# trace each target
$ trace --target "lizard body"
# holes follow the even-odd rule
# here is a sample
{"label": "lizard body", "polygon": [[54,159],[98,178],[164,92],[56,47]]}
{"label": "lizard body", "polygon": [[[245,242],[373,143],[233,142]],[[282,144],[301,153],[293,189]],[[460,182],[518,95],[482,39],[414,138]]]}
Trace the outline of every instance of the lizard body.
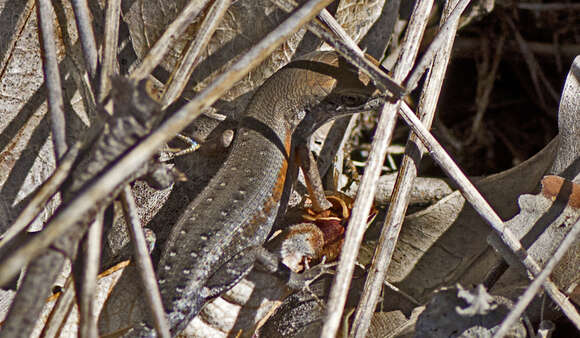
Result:
{"label": "lizard body", "polygon": [[[188,207],[175,225],[163,250],[157,270],[157,276],[172,335],[178,334],[199,311],[207,300],[219,296],[247,274],[253,263],[252,249],[263,244],[269,234],[279,208],[290,158],[293,133],[298,130],[301,138],[307,137],[323,123],[335,117],[330,108],[359,106],[367,101],[375,91],[368,78],[333,52],[315,52],[289,64],[270,77],[257,91],[247,107],[232,145],[231,153],[224,164],[207,186]],[[154,331],[148,323],[140,323],[129,336],[155,336]]]}

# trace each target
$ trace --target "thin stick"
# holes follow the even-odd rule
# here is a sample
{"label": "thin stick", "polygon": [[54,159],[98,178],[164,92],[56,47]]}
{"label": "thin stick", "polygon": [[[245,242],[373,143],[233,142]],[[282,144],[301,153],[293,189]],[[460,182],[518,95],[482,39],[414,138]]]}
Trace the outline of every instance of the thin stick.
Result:
{"label": "thin stick", "polygon": [[[401,102],[400,101],[385,104],[382,110],[372,144],[368,163],[357,194],[341,253],[336,275],[331,289],[327,306],[326,317],[321,336],[327,338],[334,337],[338,329],[346,300],[358,251],[366,228],[365,226],[377,186],[376,183],[380,174],[396,121],[396,114]],[[411,17],[411,21],[405,38],[403,55],[394,70],[394,81],[402,81],[411,68],[419,49],[420,42],[433,1],[419,1]]]}
{"label": "thin stick", "polygon": [[470,0],[460,0],[450,15],[446,22],[441,28],[419,61],[415,66],[411,74],[405,80],[406,93],[409,93],[416,88],[417,84],[429,65],[431,64],[435,56],[439,51],[442,46],[446,36],[447,36],[448,32],[452,27],[456,26],[461,15],[470,2]]}
{"label": "thin stick", "polygon": [[100,74],[100,84],[98,100],[102,102],[111,89],[110,77],[117,73],[116,65],[117,59],[117,51],[120,20],[121,0],[108,0],[107,2],[105,14],[105,24],[103,53],[102,68]]}
{"label": "thin stick", "polygon": [[[509,228],[507,228],[503,222],[479,192],[431,134],[426,129],[407,105],[403,103],[402,108],[399,112],[409,126],[429,151],[430,155],[437,163],[456,184],[464,197],[473,207],[477,213],[489,223],[501,239],[532,275],[537,276],[541,271],[539,264],[527,252]],[[580,325],[580,315],[574,306],[562,292],[557,287],[553,282],[547,279],[544,284],[545,289],[554,301],[561,307],[563,311],[573,323]]]}
{"label": "thin stick", "polygon": [[155,329],[160,337],[171,337],[169,326],[163,306],[162,301],[155,274],[153,265],[150,258],[148,248],[139,217],[137,213],[137,207],[130,187],[126,186],[121,195],[125,217],[127,221],[130,234],[134,249],[134,254],[135,262],[145,291],[145,299],[152,313]]}
{"label": "thin stick", "polygon": [[130,151],[113,165],[56,215],[41,234],[7,256],[0,266],[0,285],[5,283],[18,273],[20,269],[47,247],[80,219],[94,209],[95,205],[118,187],[129,180],[135,171],[139,168],[161,148],[163,144],[167,142],[190,123],[238,81],[267,57],[270,53],[332,1],[333,0],[310,0],[298,9],[288,18],[236,62],[229,71],[221,75],[191,101],[162,123],[157,130],[141,141]]}
{"label": "thin stick", "polygon": [[197,33],[196,39],[189,45],[185,54],[180,60],[177,66],[173,72],[166,86],[166,90],[162,99],[162,105],[164,109],[171,104],[174,100],[180,96],[188,82],[191,75],[198,63],[200,55],[214,33],[231,3],[231,0],[219,0],[214,3]]}
{"label": "thin stick", "polygon": [[[542,271],[534,280],[526,290],[522,296],[520,296],[517,303],[503,322],[499,329],[494,336],[494,338],[500,338],[504,337],[512,326],[525,310],[538,292],[542,285],[547,279],[552,271],[563,257],[568,249],[575,243],[580,234],[580,220],[578,220],[566,236],[554,254],[549,260]],[[580,322],[573,322],[579,330],[580,330]]]}
{"label": "thin stick", "polygon": [[[66,282],[62,292],[55,294],[48,298],[47,302],[57,299],[56,303],[52,309],[43,329],[40,336],[42,338],[47,338],[60,337],[62,329],[73,306],[75,294],[74,293],[74,289],[71,276],[69,277]],[[128,260],[119,263],[103,272],[98,275],[99,280],[108,276],[130,265]]]}
{"label": "thin stick", "polygon": [[87,0],[72,0],[72,4],[82,49],[84,58],[88,73],[91,78],[95,78],[98,59],[98,52],[92,22],[92,18],[87,4]]}
{"label": "thin stick", "polygon": [[368,162],[357,195],[350,219],[341,253],[336,275],[333,283],[327,306],[326,318],[321,337],[335,337],[344,308],[358,251],[366,228],[366,224],[376,189],[376,182],[380,174],[388,146],[389,146],[396,121],[396,111],[398,107],[398,103],[387,103],[382,110],[374,137]]}
{"label": "thin stick", "polygon": [[[418,170],[418,166],[425,151],[415,134],[411,133],[407,142],[406,149],[395,184],[394,190],[376,250],[356,312],[350,335],[352,337],[365,337],[378,302],[383,283],[385,279],[399,235],[407,208],[411,197],[411,193]],[[450,29],[440,52],[435,57],[421,95],[418,114],[426,128],[430,128],[434,117],[437,103],[452,49],[457,26],[457,24]],[[456,1],[447,1],[442,20],[446,20]]]}
{"label": "thin stick", "polygon": [[48,107],[51,119],[51,126],[52,140],[56,157],[57,163],[65,153],[67,149],[65,130],[65,119],[64,106],[61,81],[58,65],[55,40],[54,11],[50,0],[37,0],[37,5],[40,28],[40,39],[42,50],[44,77],[47,87],[48,95]]}
{"label": "thin stick", "polygon": [[0,241],[0,249],[16,236],[27,228],[43,209],[48,200],[57,193],[59,188],[67,178],[77,157],[82,144],[78,141],[67,151],[56,168],[54,172],[40,187],[35,195],[30,201],[12,225],[7,230]]}
{"label": "thin stick", "polygon": [[177,38],[183,34],[187,28],[197,17],[200,12],[207,4],[210,0],[190,0],[186,6],[177,17],[167,28],[160,38],[156,41],[154,45],[149,51],[138,67],[132,72],[131,77],[137,81],[147,77],[160,62],[177,39]]}
{"label": "thin stick", "polygon": [[347,47],[348,47],[353,51],[361,56],[364,56],[364,52],[360,49],[356,43],[348,34],[329,12],[325,9],[320,13],[318,17],[324,22],[337,37],[345,43]]}
{"label": "thin stick", "polygon": [[95,307],[95,297],[97,285],[97,277],[99,272],[100,266],[101,247],[103,228],[103,221],[104,217],[102,211],[96,215],[95,220],[88,230],[87,237],[85,241],[87,248],[85,257],[79,257],[78,259],[84,260],[81,282],[82,286],[80,292],[77,296],[77,300],[79,304],[79,329],[78,336],[81,338],[94,338],[98,337],[97,322],[97,313]]}

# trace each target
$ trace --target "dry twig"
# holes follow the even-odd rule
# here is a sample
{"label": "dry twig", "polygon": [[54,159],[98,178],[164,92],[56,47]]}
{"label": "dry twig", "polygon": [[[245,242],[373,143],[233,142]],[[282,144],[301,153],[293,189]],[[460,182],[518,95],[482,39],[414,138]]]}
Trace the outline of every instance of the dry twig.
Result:
{"label": "dry twig", "polygon": [[107,2],[105,14],[105,26],[103,48],[103,53],[102,66],[100,76],[99,101],[102,102],[110,90],[111,86],[110,77],[118,72],[116,67],[117,57],[117,51],[119,27],[121,0],[109,0]]}
{"label": "dry twig", "polygon": [[87,0],[72,0],[76,23],[83,52],[85,63],[88,73],[91,78],[94,78],[96,74],[98,59],[97,45],[94,34],[91,15],[88,7]]}
{"label": "dry twig", "polygon": [[162,106],[165,108],[175,101],[182,93],[190,78],[192,73],[199,61],[199,57],[205,48],[231,3],[231,0],[218,0],[212,5],[210,10],[203,22],[194,41],[189,46],[179,61],[166,85],[166,89],[162,99]]}
{"label": "dry twig", "polygon": [[[355,262],[366,227],[365,227],[376,189],[376,182],[380,174],[387,147],[389,146],[396,121],[396,113],[400,106],[400,101],[393,103],[386,103],[382,109],[369,156],[369,161],[359,187],[358,195],[353,208],[350,220],[350,225],[347,230],[334,282],[330,292],[327,309],[327,316],[321,333],[321,337],[334,337],[338,329],[352,276]],[[403,44],[404,50],[400,59],[394,70],[394,81],[402,81],[411,68],[419,48],[421,38],[425,29],[428,15],[432,5],[432,1],[422,1],[416,6]]]}
{"label": "dry twig", "polygon": [[139,217],[137,213],[137,207],[130,187],[126,186],[121,195],[125,217],[128,225],[131,238],[134,248],[134,257],[143,285],[143,289],[148,291],[144,295],[151,312],[155,328],[160,337],[171,337],[167,320],[155,274],[154,268],[149,255],[149,252]]}
{"label": "dry twig", "polygon": [[491,93],[493,89],[497,73],[503,52],[503,48],[506,37],[505,31],[501,36],[495,48],[495,52],[490,71],[489,66],[489,53],[487,53],[487,49],[489,48],[489,41],[486,36],[481,38],[486,42],[482,46],[482,51],[484,59],[478,69],[478,78],[475,102],[477,110],[472,124],[470,137],[465,143],[470,143],[481,133],[479,132],[482,123],[484,114],[488,107]]}
{"label": "dry twig", "polygon": [[161,61],[177,38],[183,34],[187,28],[197,17],[201,11],[207,4],[210,0],[191,0],[182,10],[178,16],[166,29],[160,38],[155,43],[153,47],[148,52],[142,61],[131,74],[131,77],[136,80],[140,80],[146,78]]}
{"label": "dry twig", "polygon": [[54,15],[54,10],[49,0],[37,0],[37,7],[40,26],[40,38],[42,49],[44,76],[48,91],[48,105],[51,118],[51,125],[52,139],[54,146],[57,162],[60,160],[67,150],[65,131],[65,116],[61,80],[58,65],[55,40],[55,30],[53,17]]}
{"label": "dry twig", "polygon": [[79,307],[79,325],[78,336],[81,338],[87,338],[98,337],[97,322],[97,315],[95,301],[95,297],[97,286],[97,276],[99,272],[104,217],[104,213],[100,212],[96,217],[94,221],[90,226],[85,238],[81,241],[84,247],[82,251],[77,256],[73,267],[77,303]]}
{"label": "dry twig", "polygon": [[530,75],[540,104],[546,113],[550,116],[554,116],[555,112],[548,104],[544,96],[544,90],[541,88],[540,83],[556,103],[559,101],[559,96],[557,92],[550,83],[539,65],[537,60],[524,39],[515,25],[512,19],[504,15],[503,18],[514,33],[518,45],[530,72]]}
{"label": "dry twig", "polygon": [[446,38],[448,31],[452,29],[452,27],[456,26],[462,13],[470,2],[470,0],[460,0],[455,7],[445,23],[441,28],[427,49],[423,54],[421,58],[417,64],[415,64],[414,69],[404,81],[407,93],[409,93],[415,89],[421,77],[422,77],[426,70],[432,62],[435,56],[439,51]]}
{"label": "dry twig", "polygon": [[[416,135],[411,134],[407,142],[406,149],[399,172],[385,221],[383,225],[381,234],[361,299],[351,331],[351,336],[358,337],[364,337],[367,333],[374,310],[379,299],[382,284],[385,278],[398,238],[409,202],[412,188],[418,171],[417,167],[425,150],[419,143]],[[430,128],[435,114],[435,110],[439,96],[448,62],[450,57],[457,26],[453,26],[448,32],[447,38],[443,42],[441,52],[436,55],[430,70],[421,95],[418,114],[426,128]],[[445,12],[448,16],[456,2],[448,1],[445,8]],[[441,20],[447,19],[445,14]]]}

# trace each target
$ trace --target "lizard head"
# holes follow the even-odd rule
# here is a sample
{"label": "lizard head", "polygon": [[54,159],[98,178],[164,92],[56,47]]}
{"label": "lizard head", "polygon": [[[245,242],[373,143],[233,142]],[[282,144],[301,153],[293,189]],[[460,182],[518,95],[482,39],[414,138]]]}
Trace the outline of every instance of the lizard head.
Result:
{"label": "lizard head", "polygon": [[[289,63],[269,78],[256,92],[247,107],[243,120],[246,127],[257,129],[259,125],[266,126],[261,128],[265,135],[265,129],[270,128],[280,141],[291,135],[305,139],[324,123],[335,118],[364,111],[376,110],[381,101],[380,94],[367,75],[363,73],[335,52],[329,51],[318,51],[306,55]],[[377,64],[377,60],[371,59]]]}
{"label": "lizard head", "polygon": [[[303,102],[302,111],[292,112],[296,115],[287,117],[290,122],[301,126],[295,130],[299,134],[295,136],[306,138],[323,124],[339,117],[365,111],[377,110],[382,101],[379,90],[373,84],[369,77],[336,53],[330,51],[311,53],[289,64],[286,68],[300,69],[303,83],[301,87],[305,89],[306,102]],[[378,61],[367,55],[375,64],[379,65]]]}

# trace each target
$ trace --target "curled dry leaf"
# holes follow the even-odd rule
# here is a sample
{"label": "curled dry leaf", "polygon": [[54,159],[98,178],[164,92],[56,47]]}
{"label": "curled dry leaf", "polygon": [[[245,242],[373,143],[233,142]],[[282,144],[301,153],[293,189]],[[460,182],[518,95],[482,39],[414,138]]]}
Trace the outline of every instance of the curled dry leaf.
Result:
{"label": "curled dry leaf", "polygon": [[[555,252],[566,235],[571,229],[573,224],[580,219],[580,213],[578,209],[580,185],[556,176],[551,175],[542,178],[542,191],[536,195],[521,195],[519,201],[521,211],[518,215],[506,223],[519,237],[523,245],[528,248],[528,253],[543,266]],[[551,274],[551,278],[561,290],[567,293],[574,302],[580,305],[580,300],[574,292],[580,280],[580,272],[578,268],[580,264],[580,239],[577,239],[575,244],[567,252],[565,256]],[[527,284],[528,280],[527,276],[521,273],[517,263],[507,260],[512,266],[498,282],[495,287],[505,293],[510,289]],[[493,237],[489,238],[493,244],[497,245],[497,238]]]}
{"label": "curled dry leaf", "polygon": [[[388,280],[419,301],[427,300],[432,292],[442,286],[456,281],[466,285],[480,283],[495,261],[495,255],[488,258],[484,254],[489,246],[485,240],[490,231],[489,227],[466,202],[460,192],[456,191],[424,210],[406,216],[388,273]],[[552,163],[557,145],[557,141],[553,141],[535,156],[513,168],[497,174],[491,175],[477,182],[476,185],[502,218],[508,218],[516,214],[518,210],[515,202],[520,194],[531,192],[535,189],[542,176]]]}
{"label": "curled dry leaf", "polygon": [[[344,239],[344,235],[354,201],[351,197],[339,192],[326,192],[326,198],[333,204],[330,209],[319,212],[314,211],[310,206],[311,202],[309,198],[305,199],[301,206],[295,209],[292,216],[296,217],[297,212],[304,221],[287,227],[271,241],[268,247],[280,256],[284,264],[294,271],[299,272],[312,265],[323,261],[327,263],[336,261],[341,250]],[[374,208],[369,217],[369,224],[376,215]]]}
{"label": "curled dry leaf", "polygon": [[[578,70],[580,66],[580,57],[576,57],[570,68],[563,90],[559,106],[558,116],[559,142],[558,147],[555,151],[555,158],[549,172],[560,176],[546,176],[542,181],[542,191],[536,195],[521,195],[518,201],[521,210],[518,215],[509,220],[506,224],[520,239],[524,247],[528,248],[528,254],[536,260],[543,267],[556,251],[564,238],[572,229],[571,225],[578,221],[580,214],[578,210],[578,184],[580,177],[580,117],[580,105],[578,101],[580,94],[580,82],[578,78]],[[576,292],[580,279],[580,239],[576,239],[575,243],[567,250],[565,255],[550,275],[552,281],[576,303],[580,305],[580,298]],[[528,276],[519,269],[519,263],[511,262],[508,255],[508,261],[512,267],[504,274],[494,287],[508,293],[520,286],[529,284]],[[489,239],[498,248],[496,236]]]}
{"label": "curled dry leaf", "polygon": [[[333,206],[328,210],[318,213],[310,208],[306,209],[306,213],[302,216],[305,220],[313,222],[316,226],[324,234],[324,244],[319,256],[314,259],[314,263],[320,262],[324,258],[327,263],[336,261],[340,253],[344,240],[344,234],[349,221],[352,208],[354,204],[354,199],[340,192],[327,192],[327,198]],[[367,224],[371,223],[377,215],[377,210],[373,207],[370,212]],[[304,203],[308,204],[308,200]]]}

